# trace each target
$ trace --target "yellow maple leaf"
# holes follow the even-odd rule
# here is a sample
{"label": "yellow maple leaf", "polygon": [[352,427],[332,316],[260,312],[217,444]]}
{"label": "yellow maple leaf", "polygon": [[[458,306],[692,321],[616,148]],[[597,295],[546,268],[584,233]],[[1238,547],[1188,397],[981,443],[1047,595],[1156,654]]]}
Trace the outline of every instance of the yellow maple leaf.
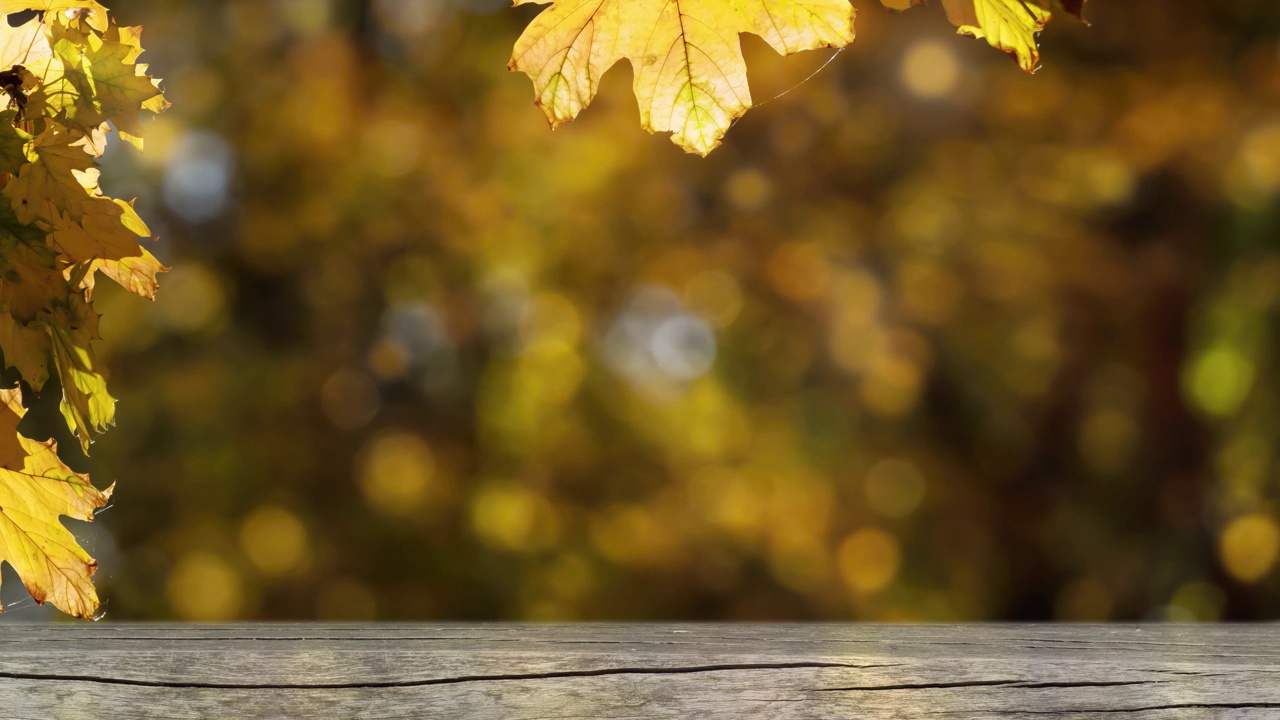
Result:
{"label": "yellow maple leaf", "polygon": [[[1036,38],[1052,18],[1049,0],[941,0],[949,18],[958,28],[958,33],[986,40],[991,46],[1001,50],[1015,58],[1022,69],[1033,73],[1039,66],[1040,56]],[[926,0],[881,0],[883,5],[894,10],[904,10],[916,5],[924,4]],[[1070,13],[1079,17],[1085,0],[1065,0],[1064,6]]]}
{"label": "yellow maple leaf", "polygon": [[[508,68],[526,73],[533,81],[537,101],[553,127],[575,118],[595,97],[602,74],[623,58],[631,60],[642,125],[649,132],[671,132],[674,143],[702,156],[718,146],[725,132],[752,104],[738,35],[744,31],[759,35],[782,55],[822,47],[843,47],[854,40],[854,10],[847,0],[555,0],[533,20],[516,45]],[[516,0],[516,4],[541,1]]]}
{"label": "yellow maple leaf", "polygon": [[63,387],[61,411],[69,426],[81,442],[82,449],[87,455],[90,443],[110,426],[114,425],[116,400],[108,393],[105,374],[92,345],[98,338],[99,316],[81,294],[73,294],[67,304],[56,309],[46,324],[50,335],[53,358]]}
{"label": "yellow maple leaf", "polygon": [[[18,27],[10,27],[5,23],[0,23],[0,69],[8,69],[15,65],[29,66],[41,60],[52,56],[52,48],[46,32],[46,26],[36,18]],[[0,0],[0,11],[11,12],[4,3],[4,0]]]}
{"label": "yellow maple leaf", "polygon": [[13,317],[25,323],[29,323],[37,320],[63,302],[71,291],[59,266],[56,254],[37,240],[33,242],[28,232],[25,239],[9,232],[18,228],[4,228],[4,214],[0,213],[0,295],[0,305]]}
{"label": "yellow maple leaf", "polygon": [[1015,57],[1022,69],[1032,73],[1038,68],[1040,59],[1037,43],[1037,36],[1052,17],[1047,0],[942,0],[951,21],[958,27],[960,33],[987,40],[990,45]]}
{"label": "yellow maple leaf", "polygon": [[91,198],[90,191],[80,177],[94,167],[94,159],[85,151],[83,138],[51,126],[33,141],[32,150],[36,160],[22,167],[18,175],[4,185],[3,194],[10,202],[19,223],[31,224],[39,220],[50,222],[61,210],[76,220],[82,219]]}
{"label": "yellow maple leaf", "polygon": [[103,118],[110,118],[123,140],[143,150],[143,131],[142,120],[144,113],[159,114],[171,106],[160,90],[161,81],[148,75],[148,64],[135,63],[142,51],[140,43],[142,27],[120,27],[112,24],[102,38],[90,38],[91,52],[86,56],[89,62],[89,72],[95,87],[95,103]]}
{"label": "yellow maple leaf", "polygon": [[107,503],[112,490],[98,491],[85,475],[75,473],[58,459],[55,442],[36,442],[17,433],[17,426],[24,414],[19,389],[0,390],[0,506],[0,561],[7,562],[15,569],[33,598],[40,603],[49,602],[67,614],[88,619],[93,617],[100,604],[91,579],[97,565],[59,520],[61,516],[87,521],[92,520],[94,511]]}
{"label": "yellow maple leaf", "polygon": [[59,251],[74,268],[69,274],[83,276],[77,286],[91,293],[94,286],[94,272],[100,271],[134,294],[153,300],[158,289],[157,275],[167,270],[151,253],[137,243],[139,237],[151,237],[150,232],[129,203],[101,197],[94,197],[85,205],[86,211],[79,222],[61,213],[52,219],[48,241],[53,248]]}
{"label": "yellow maple leaf", "polygon": [[50,339],[42,323],[30,323],[19,320],[7,312],[0,312],[0,346],[3,350],[6,365],[17,369],[22,378],[36,388],[42,387],[49,378]]}

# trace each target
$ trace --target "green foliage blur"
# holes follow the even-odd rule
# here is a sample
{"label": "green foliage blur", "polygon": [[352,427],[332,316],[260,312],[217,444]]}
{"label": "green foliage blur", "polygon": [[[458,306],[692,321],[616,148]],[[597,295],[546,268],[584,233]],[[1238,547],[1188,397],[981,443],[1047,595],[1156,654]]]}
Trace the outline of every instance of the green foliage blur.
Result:
{"label": "green foliage blur", "polygon": [[[984,43],[957,36],[936,5],[897,15],[859,0],[859,40],[810,80],[829,52],[780,59],[758,38],[744,37],[757,104],[705,161],[640,130],[626,66],[616,66],[582,119],[550,133],[525,78],[504,69],[513,42],[538,8],[488,0],[114,0],[122,24],[145,24],[146,59],[176,106],[155,125],[145,155],[118,146],[106,157],[105,190],[137,201],[170,272],[154,305],[103,284],[101,352],[120,401],[117,427],[77,461],[101,487],[119,481],[112,508],[78,531],[97,560],[107,619],[490,619],[1163,620],[1280,619],[1280,374],[1280,6],[1273,0],[1094,0],[1088,28],[1062,14],[1043,35],[1044,69],[1031,77]],[[45,618],[6,574],[6,620]]]}

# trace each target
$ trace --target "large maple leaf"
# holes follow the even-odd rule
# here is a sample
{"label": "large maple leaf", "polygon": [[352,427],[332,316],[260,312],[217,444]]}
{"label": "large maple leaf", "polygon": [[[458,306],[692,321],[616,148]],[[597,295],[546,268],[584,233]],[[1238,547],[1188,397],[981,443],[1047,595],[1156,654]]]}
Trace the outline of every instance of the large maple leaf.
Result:
{"label": "large maple leaf", "polygon": [[[738,35],[746,31],[760,36],[782,55],[824,47],[843,47],[854,40],[854,10],[847,0],[558,0],[536,17],[518,41],[508,68],[524,72],[532,78],[537,102],[553,127],[574,119],[596,96],[601,76],[619,60],[628,59],[633,65],[635,94],[639,102],[642,126],[651,132],[671,132],[673,142],[691,152],[705,155],[717,146],[733,121],[751,107],[752,101]],[[515,0],[519,4],[546,0]]]}
{"label": "large maple leaf", "polygon": [[16,428],[24,414],[20,390],[0,390],[0,561],[8,562],[18,574],[37,603],[49,602],[64,612],[77,617],[92,618],[100,603],[91,580],[97,564],[77,543],[73,535],[60,522],[61,515],[87,521],[93,519],[94,511],[108,502],[112,490],[98,491],[85,476],[74,472],[59,460],[54,442],[38,442],[19,435]]}

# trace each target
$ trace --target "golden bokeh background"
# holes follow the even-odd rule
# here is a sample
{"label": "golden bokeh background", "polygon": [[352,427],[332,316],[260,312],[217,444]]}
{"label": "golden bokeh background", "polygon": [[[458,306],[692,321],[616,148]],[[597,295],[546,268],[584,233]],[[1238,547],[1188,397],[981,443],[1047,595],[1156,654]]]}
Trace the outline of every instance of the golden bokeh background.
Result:
{"label": "golden bokeh background", "polygon": [[[829,52],[779,59],[758,38],[744,38],[757,107],[705,161],[640,131],[626,66],[605,76],[601,97],[571,126],[548,132],[525,77],[505,71],[511,45],[537,8],[486,0],[114,0],[120,22],[146,25],[147,59],[176,106],[155,126],[144,155],[117,146],[107,157],[103,185],[112,196],[136,197],[170,272],[154,305],[104,286],[97,299],[120,425],[73,464],[118,487],[111,509],[76,531],[97,559],[107,619],[448,619],[1214,620],[1280,618],[1280,375],[1280,7],[1272,0],[1089,2],[1090,29],[1063,15],[1043,33],[1044,67],[1034,78],[982,43],[956,36],[938,6],[895,15],[859,0],[859,40],[810,80]],[[6,569],[5,621],[45,619]]]}

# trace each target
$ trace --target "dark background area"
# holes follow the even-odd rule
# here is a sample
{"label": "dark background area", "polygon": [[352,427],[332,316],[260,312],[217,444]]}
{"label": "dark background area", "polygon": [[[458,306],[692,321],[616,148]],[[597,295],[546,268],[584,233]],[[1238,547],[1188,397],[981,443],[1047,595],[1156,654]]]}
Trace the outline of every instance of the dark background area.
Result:
{"label": "dark background area", "polygon": [[[757,104],[706,160],[641,131],[625,64],[605,76],[601,95],[577,122],[550,133],[524,76],[505,71],[511,47],[536,8],[476,0],[233,0],[218,2],[118,0],[109,4],[122,24],[145,24],[146,56],[175,106],[153,129],[145,155],[117,145],[105,160],[104,190],[137,203],[160,239],[155,252],[172,268],[154,305],[107,286],[96,296],[120,425],[77,461],[101,487],[119,481],[113,506],[83,530],[109,619],[497,619],[1166,620],[1280,619],[1277,322],[1280,288],[1280,7],[1272,0],[1094,0],[1086,9],[1092,28],[1060,14],[1043,35],[1044,68],[1032,77],[982,42],[956,36],[939,6],[896,15],[859,0],[859,39],[810,81],[829,51],[780,59],[758,38],[744,37]],[[6,569],[4,620],[48,619]]]}

